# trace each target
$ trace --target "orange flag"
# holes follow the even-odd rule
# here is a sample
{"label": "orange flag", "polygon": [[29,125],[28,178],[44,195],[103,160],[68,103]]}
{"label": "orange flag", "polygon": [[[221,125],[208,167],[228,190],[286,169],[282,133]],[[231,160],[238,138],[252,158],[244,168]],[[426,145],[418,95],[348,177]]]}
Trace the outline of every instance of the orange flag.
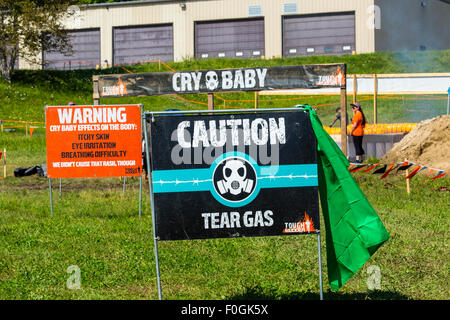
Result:
{"label": "orange flag", "polygon": [[393,169],[394,168],[396,164],[391,164],[389,168],[387,170],[381,177],[380,179],[382,179],[386,178]]}
{"label": "orange flag", "polygon": [[372,165],[374,166],[369,165],[370,167],[362,172],[366,173],[370,171],[379,165],[378,163],[376,164]]}
{"label": "orange flag", "polygon": [[413,177],[421,168],[421,166],[419,165],[404,179],[409,179]]}
{"label": "orange flag", "polygon": [[434,180],[444,176],[448,173],[442,170],[440,171],[439,171],[437,175],[434,177],[429,180]]}

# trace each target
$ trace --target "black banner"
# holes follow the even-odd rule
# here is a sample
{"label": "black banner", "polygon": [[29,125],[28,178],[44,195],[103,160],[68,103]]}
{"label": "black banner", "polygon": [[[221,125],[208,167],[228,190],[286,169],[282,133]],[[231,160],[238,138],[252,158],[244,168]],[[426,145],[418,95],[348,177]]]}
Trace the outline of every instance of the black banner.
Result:
{"label": "black banner", "polygon": [[315,233],[319,230],[318,183],[316,152],[316,140],[307,111],[298,109],[298,111],[189,116],[180,115],[156,116],[151,123],[150,137],[156,235],[161,240],[172,240],[287,235]]}
{"label": "black banner", "polygon": [[346,77],[346,64],[331,64],[329,65],[306,65],[252,68],[171,72],[113,75],[99,75],[99,91],[101,97],[145,96],[154,95],[223,92],[272,90],[279,89],[341,87],[345,87]]}

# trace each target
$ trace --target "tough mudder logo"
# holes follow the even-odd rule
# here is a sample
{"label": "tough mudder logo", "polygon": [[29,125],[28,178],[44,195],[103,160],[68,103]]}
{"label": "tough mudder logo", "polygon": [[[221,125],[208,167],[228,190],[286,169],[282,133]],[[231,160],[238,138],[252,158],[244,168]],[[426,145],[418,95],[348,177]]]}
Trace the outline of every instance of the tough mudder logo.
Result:
{"label": "tough mudder logo", "polygon": [[334,86],[338,85],[340,86],[345,85],[346,81],[345,75],[339,67],[338,70],[337,74],[325,75],[318,75],[319,79],[316,84],[316,85],[327,86]]}
{"label": "tough mudder logo", "polygon": [[118,83],[117,85],[109,86],[105,86],[103,87],[101,92],[100,93],[101,96],[122,96],[127,95],[127,88],[120,77],[118,79]]}

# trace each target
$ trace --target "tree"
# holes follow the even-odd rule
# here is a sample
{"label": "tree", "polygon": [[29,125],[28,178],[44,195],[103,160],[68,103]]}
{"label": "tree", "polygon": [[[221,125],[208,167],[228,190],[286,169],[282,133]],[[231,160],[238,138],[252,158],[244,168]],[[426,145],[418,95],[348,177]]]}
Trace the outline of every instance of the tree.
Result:
{"label": "tree", "polygon": [[67,33],[64,29],[63,20],[71,15],[69,8],[72,5],[76,5],[79,1],[71,0],[54,0],[50,1],[40,0],[0,0],[0,61],[1,77],[10,80],[15,67],[16,59],[20,58],[30,63],[35,64],[40,62],[39,55],[45,50],[56,50],[62,52],[70,52],[71,48],[70,41]]}

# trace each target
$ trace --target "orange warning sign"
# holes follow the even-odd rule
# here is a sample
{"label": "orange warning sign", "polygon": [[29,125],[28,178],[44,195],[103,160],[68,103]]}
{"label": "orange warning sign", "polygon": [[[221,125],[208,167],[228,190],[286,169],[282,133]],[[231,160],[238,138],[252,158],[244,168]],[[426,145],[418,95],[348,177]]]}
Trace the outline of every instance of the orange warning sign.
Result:
{"label": "orange warning sign", "polygon": [[102,177],[139,176],[142,170],[141,131],[141,105],[103,105],[101,106],[58,106],[46,107],[47,168],[48,178]]}

